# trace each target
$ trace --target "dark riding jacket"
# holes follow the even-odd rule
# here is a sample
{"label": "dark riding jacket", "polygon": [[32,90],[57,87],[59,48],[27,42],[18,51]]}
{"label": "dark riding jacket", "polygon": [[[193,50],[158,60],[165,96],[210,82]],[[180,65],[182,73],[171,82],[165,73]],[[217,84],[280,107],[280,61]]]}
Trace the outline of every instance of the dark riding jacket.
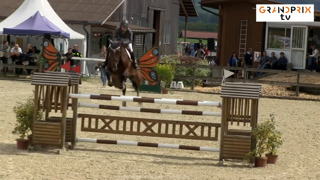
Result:
{"label": "dark riding jacket", "polygon": [[131,29],[130,28],[126,28],[128,29],[123,33],[121,29],[121,27],[118,27],[115,32],[115,38],[117,41],[121,41],[121,39],[125,39],[129,40],[129,43],[132,43],[133,39],[133,34]]}

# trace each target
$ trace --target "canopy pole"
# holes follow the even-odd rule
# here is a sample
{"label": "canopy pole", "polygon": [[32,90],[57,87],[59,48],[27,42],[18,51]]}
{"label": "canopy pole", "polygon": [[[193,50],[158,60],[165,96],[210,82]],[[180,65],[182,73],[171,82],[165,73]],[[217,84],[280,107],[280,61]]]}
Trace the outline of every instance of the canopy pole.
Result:
{"label": "canopy pole", "polygon": [[4,44],[4,34],[2,34],[2,38],[1,49],[2,51]]}

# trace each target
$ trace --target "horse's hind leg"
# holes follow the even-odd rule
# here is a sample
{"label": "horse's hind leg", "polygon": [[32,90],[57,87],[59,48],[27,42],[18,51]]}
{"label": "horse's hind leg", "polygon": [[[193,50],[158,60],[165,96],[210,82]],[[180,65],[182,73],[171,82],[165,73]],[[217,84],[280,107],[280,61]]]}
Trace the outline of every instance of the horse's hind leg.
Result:
{"label": "horse's hind leg", "polygon": [[[126,94],[126,87],[125,83],[123,83],[123,87],[122,92],[124,97]],[[126,106],[126,101],[122,101],[122,106]]]}
{"label": "horse's hind leg", "polygon": [[[130,78],[130,79],[132,83],[132,85],[137,93],[137,97],[141,96],[140,95],[139,88],[140,87],[135,78],[133,77],[134,78]],[[139,102],[138,104],[140,105],[143,103]]]}

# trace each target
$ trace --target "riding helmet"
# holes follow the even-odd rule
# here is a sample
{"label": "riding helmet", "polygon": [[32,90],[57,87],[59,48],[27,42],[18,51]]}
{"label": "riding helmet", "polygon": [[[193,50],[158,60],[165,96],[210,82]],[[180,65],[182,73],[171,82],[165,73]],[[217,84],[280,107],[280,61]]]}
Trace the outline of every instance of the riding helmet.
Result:
{"label": "riding helmet", "polygon": [[124,26],[124,27],[128,28],[128,24],[129,24],[127,20],[123,20],[120,25],[120,26]]}

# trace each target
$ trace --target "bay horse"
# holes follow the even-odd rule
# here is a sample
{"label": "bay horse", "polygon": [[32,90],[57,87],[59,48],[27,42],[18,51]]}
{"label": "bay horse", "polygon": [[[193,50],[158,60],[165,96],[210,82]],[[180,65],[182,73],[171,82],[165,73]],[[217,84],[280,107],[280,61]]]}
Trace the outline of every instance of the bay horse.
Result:
{"label": "bay horse", "polygon": [[[110,45],[108,49],[108,53],[106,59],[105,65],[107,66],[107,72],[109,73],[106,73],[108,81],[108,86],[113,86],[122,90],[122,94],[126,96],[126,86],[125,82],[128,77],[131,81],[134,88],[137,93],[137,96],[139,96],[139,88],[142,82],[142,75],[139,69],[134,69],[131,62],[131,58],[128,52],[127,48],[128,44],[124,42],[108,40],[110,41]],[[122,102],[123,106],[126,106],[126,101]],[[110,79],[110,74],[111,76],[111,82]]]}

